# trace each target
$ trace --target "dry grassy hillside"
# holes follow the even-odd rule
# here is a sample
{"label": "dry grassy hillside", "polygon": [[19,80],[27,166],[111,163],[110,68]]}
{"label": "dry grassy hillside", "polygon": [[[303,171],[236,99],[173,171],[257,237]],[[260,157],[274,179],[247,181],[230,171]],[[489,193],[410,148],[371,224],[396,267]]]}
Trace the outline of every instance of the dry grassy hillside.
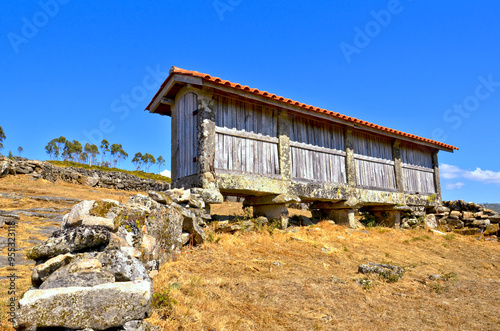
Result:
{"label": "dry grassy hillside", "polygon": [[[353,230],[323,222],[313,226],[298,228],[285,232],[270,227],[231,234],[215,233],[213,223],[207,231],[208,242],[197,248],[186,248],[177,261],[164,265],[155,280],[156,309],[149,322],[160,326],[165,330],[390,330],[496,330],[500,328],[499,304],[500,290],[500,243],[455,235],[440,236],[424,230],[409,231],[380,228]],[[124,202],[135,192],[120,192],[102,189],[91,189],[71,184],[54,184],[40,180],[32,181],[23,176],[0,179],[0,193],[20,193],[26,196],[52,196],[91,199],[110,198]],[[26,248],[48,237],[50,230],[59,225],[56,221],[45,221],[41,218],[22,216],[18,231],[18,245]],[[358,265],[367,262],[390,263],[405,267],[405,277],[392,284],[376,276],[357,274]],[[44,202],[25,197],[20,199],[0,198],[0,209],[8,210],[47,207],[62,209],[70,208],[71,204]],[[18,291],[25,291],[29,286],[29,277],[32,264],[18,266]],[[227,203],[213,208],[213,213],[241,215],[241,204]],[[3,306],[7,301],[7,269],[0,268],[0,295]],[[449,280],[430,281],[431,274],[441,274]],[[4,330],[9,330],[3,308],[1,315]],[[370,279],[372,284],[359,285],[356,279]],[[0,229],[0,237],[6,237],[7,229]],[[0,256],[7,255],[4,247]]]}

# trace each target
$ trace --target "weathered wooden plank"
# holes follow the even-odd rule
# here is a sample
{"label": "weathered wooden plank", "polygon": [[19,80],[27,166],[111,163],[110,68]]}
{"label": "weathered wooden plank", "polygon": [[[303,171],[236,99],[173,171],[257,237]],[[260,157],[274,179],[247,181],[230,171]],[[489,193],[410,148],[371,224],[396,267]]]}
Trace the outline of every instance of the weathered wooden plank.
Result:
{"label": "weathered wooden plank", "polygon": [[256,134],[251,132],[241,131],[233,129],[230,129],[223,127],[216,126],[215,131],[217,133],[234,136],[235,137],[252,139],[253,140],[258,140],[271,143],[277,143],[279,142],[279,138],[266,136],[262,134]]}
{"label": "weathered wooden plank", "polygon": [[290,146],[308,150],[320,152],[330,154],[345,156],[346,155],[345,151],[342,151],[329,148],[321,147],[304,143],[302,143],[295,141],[290,141]]}

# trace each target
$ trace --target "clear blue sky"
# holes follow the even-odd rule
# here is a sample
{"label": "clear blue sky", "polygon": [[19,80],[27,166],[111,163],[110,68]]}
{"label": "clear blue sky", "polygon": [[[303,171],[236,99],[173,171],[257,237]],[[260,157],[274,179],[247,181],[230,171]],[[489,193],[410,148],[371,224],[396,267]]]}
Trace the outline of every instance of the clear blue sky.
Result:
{"label": "clear blue sky", "polygon": [[[483,202],[500,202],[499,122],[500,118],[500,1],[432,1],[428,0],[374,1],[260,1],[238,0],[203,1],[113,1],[42,0],[38,1],[3,1],[0,12],[0,124],[7,135],[3,155],[22,145],[26,158],[47,159],[44,148],[48,141],[61,135],[84,142],[102,138],[122,144],[129,156],[141,151],[164,156],[170,169],[170,118],[146,113],[145,108],[172,66],[195,70],[261,89],[303,102],[425,137],[435,138],[461,148],[455,153],[440,152],[443,198]],[[125,167],[132,169],[133,165],[126,161]]]}

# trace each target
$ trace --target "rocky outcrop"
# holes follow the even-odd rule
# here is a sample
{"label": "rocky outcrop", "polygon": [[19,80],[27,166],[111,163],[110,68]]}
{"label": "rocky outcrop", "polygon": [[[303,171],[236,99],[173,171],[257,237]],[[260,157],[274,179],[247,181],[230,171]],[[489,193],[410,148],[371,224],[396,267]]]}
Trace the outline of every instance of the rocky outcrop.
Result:
{"label": "rocky outcrop", "polygon": [[12,159],[0,157],[0,178],[10,175],[23,174],[30,174],[37,178],[42,178],[54,182],[58,180],[66,182],[84,185],[91,187],[97,187],[133,191],[147,191],[151,190],[160,191],[164,191],[170,189],[170,184],[166,182],[162,182],[149,179],[145,179],[125,173],[95,169],[92,170],[80,168],[66,167],[57,167],[48,162],[44,162],[35,160],[28,160],[23,158],[15,157]]}
{"label": "rocky outcrop", "polygon": [[32,274],[32,287],[19,302],[16,329],[23,330],[44,327],[103,330],[118,327],[122,330],[149,329],[142,320],[151,314],[152,280],[160,266],[176,256],[184,244],[189,243],[196,245],[203,243],[205,236],[203,228],[210,214],[200,191],[195,194],[188,190],[170,190],[163,192],[150,192],[150,196],[134,195],[125,205],[113,200],[82,201],[74,206],[63,218],[62,229],[54,232],[46,241],[28,250],[26,255],[37,262]]}

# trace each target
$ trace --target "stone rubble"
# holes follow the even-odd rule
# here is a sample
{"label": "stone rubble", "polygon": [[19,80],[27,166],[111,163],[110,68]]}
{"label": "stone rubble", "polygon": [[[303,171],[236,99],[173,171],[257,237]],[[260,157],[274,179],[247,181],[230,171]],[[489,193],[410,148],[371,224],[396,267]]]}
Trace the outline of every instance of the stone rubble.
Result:
{"label": "stone rubble", "polygon": [[54,232],[46,241],[26,251],[27,257],[36,261],[31,278],[33,287],[29,289],[19,301],[15,327],[19,330],[34,330],[47,327],[94,330],[153,330],[152,326],[142,320],[152,313],[152,278],[158,274],[159,266],[177,257],[183,245],[190,243],[196,245],[202,244],[205,239],[203,226],[210,213],[209,206],[201,197],[213,197],[213,193],[196,190],[196,194],[189,190],[177,189],[160,192],[149,192],[149,196],[133,195],[125,205],[113,200],[82,201],[75,205],[63,218],[61,229]]}

